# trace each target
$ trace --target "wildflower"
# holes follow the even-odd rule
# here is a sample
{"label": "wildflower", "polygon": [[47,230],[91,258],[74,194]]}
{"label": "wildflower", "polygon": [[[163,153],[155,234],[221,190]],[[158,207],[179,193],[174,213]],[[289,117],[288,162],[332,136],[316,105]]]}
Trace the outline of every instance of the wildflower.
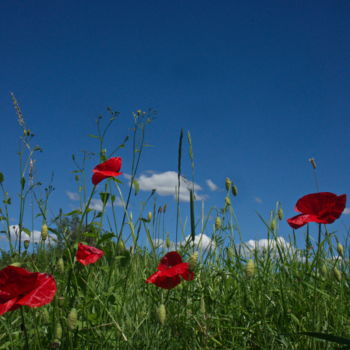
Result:
{"label": "wildflower", "polygon": [[346,193],[339,196],[335,194],[328,192],[320,192],[307,195],[303,197],[298,200],[295,207],[295,211],[302,213],[287,220],[288,224],[292,227],[296,229],[300,228],[307,223],[312,222],[327,224],[333,223],[337,219],[341,216],[346,204]]}
{"label": "wildflower", "polygon": [[100,182],[106,178],[118,176],[122,174],[120,171],[122,163],[122,159],[119,157],[114,157],[96,166],[93,170],[92,182],[95,186]]}
{"label": "wildflower", "polygon": [[175,251],[167,253],[160,261],[160,263],[157,267],[158,271],[151,275],[146,281],[146,283],[152,283],[159,287],[166,289],[171,289],[177,286],[181,282],[181,278],[189,281],[194,279],[194,274],[189,268],[189,264],[182,262],[182,257]]}
{"label": "wildflower", "polygon": [[0,271],[0,315],[1,315],[9,311],[15,310],[21,306],[26,305],[30,307],[39,307],[51,302],[57,290],[56,283],[53,277],[44,273],[35,272],[35,273],[30,272],[22,268],[13,266],[8,266]]}
{"label": "wildflower", "polygon": [[101,258],[104,254],[105,253],[101,250],[91,246],[85,245],[81,243],[78,244],[78,249],[76,255],[76,260],[81,263],[81,264],[86,265],[93,263],[94,263]]}

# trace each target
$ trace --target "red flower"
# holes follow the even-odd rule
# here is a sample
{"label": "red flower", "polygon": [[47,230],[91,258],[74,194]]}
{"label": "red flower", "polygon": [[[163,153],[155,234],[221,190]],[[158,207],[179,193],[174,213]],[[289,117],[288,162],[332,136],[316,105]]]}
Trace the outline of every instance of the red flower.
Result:
{"label": "red flower", "polygon": [[85,245],[81,243],[78,244],[78,249],[76,255],[76,260],[81,263],[81,264],[86,265],[93,263],[94,263],[101,258],[104,254],[105,253],[101,250],[91,246]]}
{"label": "red flower", "polygon": [[189,270],[189,263],[183,263],[180,255],[175,251],[173,251],[168,253],[162,258],[158,267],[158,271],[151,275],[146,281],[146,283],[152,283],[159,287],[166,289],[171,289],[177,286],[181,281],[181,277],[186,280],[189,281],[194,279],[194,273]]}
{"label": "red flower", "polygon": [[106,178],[120,175],[123,174],[119,172],[121,168],[122,164],[122,159],[119,157],[114,157],[96,166],[93,170],[92,182],[95,186],[96,185],[100,182]]}
{"label": "red flower", "polygon": [[300,228],[307,223],[312,222],[327,224],[333,223],[337,219],[339,218],[344,210],[346,203],[346,193],[339,196],[335,194],[328,192],[320,192],[307,195],[303,197],[298,200],[295,207],[295,211],[302,213],[287,220],[288,224],[292,227],[296,229]]}
{"label": "red flower", "polygon": [[21,306],[26,305],[30,307],[37,307],[42,306],[51,302],[57,290],[56,283],[52,276],[42,273],[37,272],[33,273],[19,267],[9,266],[0,271],[0,315],[1,315],[9,311],[15,310]]}

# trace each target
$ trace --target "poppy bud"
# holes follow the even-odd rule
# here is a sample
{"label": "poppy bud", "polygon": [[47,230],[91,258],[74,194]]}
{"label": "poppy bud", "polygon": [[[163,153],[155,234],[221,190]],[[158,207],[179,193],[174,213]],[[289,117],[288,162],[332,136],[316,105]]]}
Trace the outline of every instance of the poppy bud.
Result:
{"label": "poppy bud", "polygon": [[157,316],[159,321],[161,325],[164,325],[166,318],[166,311],[165,306],[166,305],[162,304],[157,308]]}
{"label": "poppy bud", "polygon": [[126,249],[123,240],[120,239],[118,243],[117,242],[117,246],[116,250],[118,255],[120,255],[124,253]]}
{"label": "poppy bud", "polygon": [[48,235],[48,226],[45,224],[43,224],[41,228],[41,238],[44,242],[47,239]]}
{"label": "poppy bud", "polygon": [[225,186],[227,191],[229,191],[231,187],[232,183],[233,182],[229,179],[231,178],[226,177],[225,182]]}
{"label": "poppy bud", "polygon": [[25,240],[24,243],[24,248],[27,250],[29,246],[30,242],[29,240]]}
{"label": "poppy bud", "polygon": [[149,212],[147,218],[148,221],[150,222],[152,219],[152,212]]}
{"label": "poppy bud", "polygon": [[283,218],[283,210],[284,209],[280,208],[278,210],[278,216],[279,220],[282,220]]}
{"label": "poppy bud", "polygon": [[198,261],[198,252],[195,252],[190,256],[189,261],[189,269],[192,271],[194,271],[197,265]]}
{"label": "poppy bud", "polygon": [[255,272],[255,265],[253,260],[251,259],[247,262],[245,270],[246,276],[250,278],[254,276]]}
{"label": "poppy bud", "polygon": [[21,267],[22,263],[20,262],[15,262],[11,264],[10,265],[10,266],[19,267]]}
{"label": "poppy bud", "polygon": [[231,206],[231,202],[229,197],[227,195],[225,198],[225,206]]}
{"label": "poppy bud", "polygon": [[343,258],[344,258],[344,249],[343,245],[339,242],[338,241],[337,247],[337,251],[339,255]]}
{"label": "poppy bud", "polygon": [[57,263],[57,268],[60,273],[63,273],[64,271],[64,262],[62,258],[59,258],[58,262]]}
{"label": "poppy bud", "polygon": [[271,221],[270,225],[270,229],[271,231],[275,231],[276,229],[276,223],[275,219]]}
{"label": "poppy bud", "polygon": [[322,265],[320,270],[322,275],[325,277],[327,277],[328,274],[328,270],[326,265],[324,264]]}
{"label": "poppy bud", "polygon": [[42,308],[42,317],[43,321],[45,324],[49,324],[50,323],[50,319],[48,310],[46,308]]}
{"label": "poppy bud", "polygon": [[168,249],[169,249],[171,245],[171,242],[168,234],[167,232],[166,238],[166,242],[165,242],[167,250]]}
{"label": "poppy bud", "polygon": [[238,192],[238,190],[236,186],[234,185],[233,184],[231,189],[233,196],[237,196]]}
{"label": "poppy bud", "polygon": [[68,327],[70,330],[74,330],[76,328],[77,324],[77,310],[74,308],[72,308],[68,315],[67,319],[67,323]]}
{"label": "poppy bud", "polygon": [[57,340],[59,341],[62,337],[62,327],[60,323],[58,322],[56,323],[55,332],[55,341]]}
{"label": "poppy bud", "polygon": [[203,294],[201,297],[200,306],[200,310],[202,314],[205,314],[206,312],[205,300]]}
{"label": "poppy bud", "polygon": [[221,221],[220,217],[217,216],[215,220],[215,230],[219,230],[221,227]]}
{"label": "poppy bud", "polygon": [[342,274],[340,270],[336,267],[335,266],[333,270],[334,276],[338,282],[341,282],[342,278]]}

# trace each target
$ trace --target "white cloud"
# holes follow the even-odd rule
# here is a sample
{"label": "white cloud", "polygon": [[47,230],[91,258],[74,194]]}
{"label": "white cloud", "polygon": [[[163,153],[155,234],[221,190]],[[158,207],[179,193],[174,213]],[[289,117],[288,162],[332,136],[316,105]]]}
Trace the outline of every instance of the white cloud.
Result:
{"label": "white cloud", "polygon": [[345,208],[343,212],[343,214],[348,215],[346,214],[350,214],[350,208]]}
{"label": "white cloud", "polygon": [[81,198],[80,197],[79,194],[74,192],[66,191],[66,193],[70,200],[77,201]]}
{"label": "white cloud", "polygon": [[256,253],[262,253],[270,251],[270,253],[274,255],[279,254],[279,249],[286,254],[289,255],[293,254],[297,250],[293,246],[282,237],[276,237],[276,239],[270,239],[250,240],[240,245],[239,250],[240,248],[240,253],[244,256],[250,255],[254,255]]}
{"label": "white cloud", "polygon": [[[204,234],[199,234],[195,236],[195,238],[194,243],[195,247],[200,249],[205,250],[215,246],[215,244],[212,240],[211,238]],[[191,237],[189,234],[185,239],[181,244],[181,245],[185,245],[187,241],[191,241]],[[192,245],[192,242],[189,244]]]}
{"label": "white cloud", "polygon": [[89,205],[89,208],[93,210],[102,211],[103,209],[103,202],[99,199],[91,199],[91,201]]}
{"label": "white cloud", "polygon": [[207,179],[206,182],[211,191],[215,191],[219,188],[218,187],[211,179]]}
{"label": "white cloud", "polygon": [[[137,180],[139,184],[140,190],[146,191],[150,191],[155,189],[159,195],[164,196],[172,195],[176,198],[177,193],[178,179],[178,174],[173,171],[167,171],[162,173],[148,175],[141,175]],[[201,186],[190,181],[181,176],[180,179],[180,187],[179,200],[188,202],[190,200],[189,189],[194,189],[195,193],[195,199],[200,200],[205,199],[205,196],[199,194],[196,192],[202,190]]]}
{"label": "white cloud", "polygon": [[261,204],[263,201],[260,197],[254,197],[254,201],[257,203]]}
{"label": "white cloud", "polygon": [[[38,243],[42,241],[41,238],[41,231],[35,230],[33,231],[32,231],[30,236],[26,233],[23,230],[21,236],[21,241],[29,240],[32,243]],[[10,233],[11,241],[14,241],[19,240],[19,226],[17,225],[11,225],[10,228]],[[49,233],[48,238],[45,242],[46,244],[48,243],[52,244],[56,242],[57,241],[57,237],[54,233]]]}
{"label": "white cloud", "polygon": [[[194,244],[195,248],[203,250],[205,250],[211,247],[215,247],[215,243],[211,240],[211,238],[204,234],[199,234],[195,236]],[[166,241],[162,239],[155,239],[153,242],[155,248],[168,248],[169,250],[173,250],[176,248],[175,243],[176,242],[170,241],[169,247],[166,246]],[[192,246],[191,236],[189,234],[183,241],[179,242],[180,247],[181,246],[185,246],[186,242],[190,241],[187,245]]]}

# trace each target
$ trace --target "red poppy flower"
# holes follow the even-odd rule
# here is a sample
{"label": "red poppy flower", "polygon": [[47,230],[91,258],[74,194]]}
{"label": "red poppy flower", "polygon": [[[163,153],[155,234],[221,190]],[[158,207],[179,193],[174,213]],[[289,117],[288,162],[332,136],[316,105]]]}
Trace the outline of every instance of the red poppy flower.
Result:
{"label": "red poppy flower", "polygon": [[8,266],[0,271],[0,315],[18,308],[24,305],[31,307],[37,307],[42,306],[51,302],[57,290],[56,283],[53,277],[44,273],[35,272],[35,273],[30,272],[22,268],[13,266]]}
{"label": "red poppy flower", "polygon": [[194,273],[189,270],[189,263],[183,263],[180,255],[175,251],[173,251],[168,253],[162,258],[158,267],[158,271],[151,275],[146,281],[146,283],[152,283],[159,287],[166,289],[171,289],[175,287],[180,283],[182,278],[189,281],[194,279]]}
{"label": "red poppy flower", "polygon": [[78,249],[76,255],[76,260],[81,263],[81,264],[86,265],[93,263],[94,263],[101,258],[104,254],[105,253],[101,250],[91,246],[85,245],[81,243],[78,244]]}
{"label": "red poppy flower", "polygon": [[321,192],[317,193],[306,195],[298,200],[295,207],[295,211],[302,213],[287,220],[288,224],[292,227],[296,229],[300,228],[307,223],[312,222],[327,224],[333,223],[337,219],[339,218],[344,210],[346,203],[346,193],[339,196],[335,194],[328,192]]}
{"label": "red poppy flower", "polygon": [[106,178],[111,177],[117,176],[123,174],[120,171],[122,164],[122,159],[119,157],[114,157],[96,166],[93,170],[92,182],[95,186],[96,185],[100,182]]}

